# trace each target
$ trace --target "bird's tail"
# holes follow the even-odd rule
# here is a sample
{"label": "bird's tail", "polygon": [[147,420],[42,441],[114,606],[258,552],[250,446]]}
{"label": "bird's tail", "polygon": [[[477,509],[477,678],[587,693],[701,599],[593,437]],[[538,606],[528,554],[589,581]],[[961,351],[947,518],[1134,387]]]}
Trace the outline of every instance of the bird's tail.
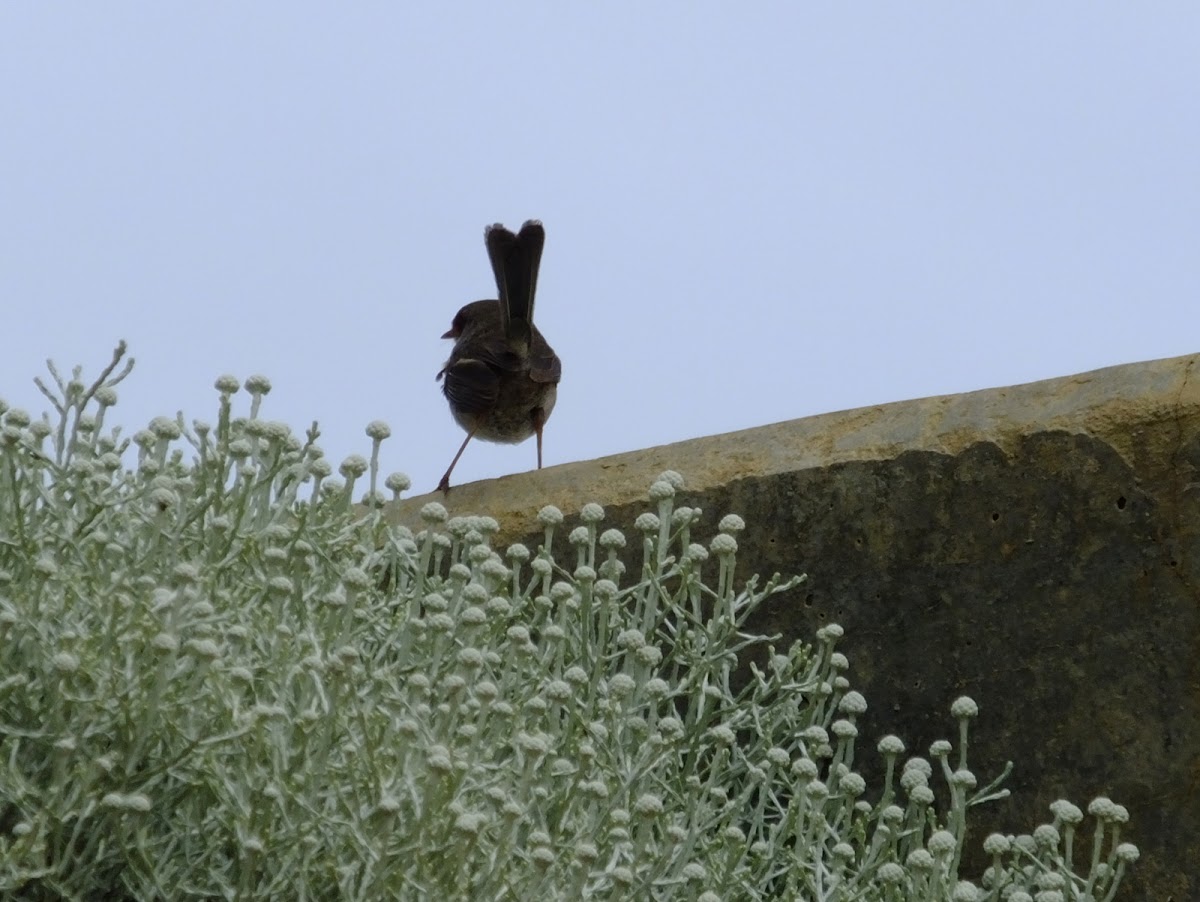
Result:
{"label": "bird's tail", "polygon": [[499,223],[485,228],[485,242],[497,284],[503,325],[506,336],[527,344],[531,342],[537,277],[545,238],[544,229],[540,221],[531,220],[524,223],[519,233],[515,234]]}

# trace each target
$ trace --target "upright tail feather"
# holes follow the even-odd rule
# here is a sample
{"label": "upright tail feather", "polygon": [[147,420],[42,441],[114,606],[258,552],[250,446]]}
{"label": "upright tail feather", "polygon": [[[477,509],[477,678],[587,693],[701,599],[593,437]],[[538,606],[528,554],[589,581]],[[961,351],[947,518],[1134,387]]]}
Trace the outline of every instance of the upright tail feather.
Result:
{"label": "upright tail feather", "polygon": [[527,343],[532,340],[532,328],[537,279],[545,237],[543,226],[539,221],[532,220],[525,222],[518,235],[498,223],[485,229],[485,242],[497,284],[503,327],[507,337]]}

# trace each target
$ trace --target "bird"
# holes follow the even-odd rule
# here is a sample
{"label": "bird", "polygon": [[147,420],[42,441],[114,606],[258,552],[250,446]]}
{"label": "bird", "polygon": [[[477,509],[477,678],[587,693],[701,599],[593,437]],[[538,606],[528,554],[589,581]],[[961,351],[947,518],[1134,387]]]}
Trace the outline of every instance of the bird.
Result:
{"label": "bird", "polygon": [[560,360],[534,324],[533,317],[538,273],[546,234],[540,221],[528,220],[516,234],[499,223],[485,227],[485,245],[496,282],[498,299],[474,301],[460,308],[443,338],[455,340],[449,358],[437,375],[455,421],[466,431],[467,435],[437,487],[444,494],[449,493],[451,473],[473,437],[496,443],[519,443],[536,434],[538,470],[542,468],[543,429],[554,408],[562,369]]}

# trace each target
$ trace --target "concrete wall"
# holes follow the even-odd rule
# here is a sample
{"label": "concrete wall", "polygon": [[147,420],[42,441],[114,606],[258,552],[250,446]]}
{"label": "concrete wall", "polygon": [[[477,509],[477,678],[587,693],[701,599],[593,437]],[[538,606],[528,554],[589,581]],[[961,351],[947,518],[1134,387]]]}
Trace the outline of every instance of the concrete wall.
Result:
{"label": "concrete wall", "polygon": [[[809,581],[771,606],[756,627],[808,640],[817,626],[834,619],[846,628],[852,680],[872,706],[861,725],[866,740],[895,731],[916,754],[936,738],[953,738],[948,703],[967,693],[982,707],[973,732],[971,767],[983,783],[1013,759],[1012,799],[976,809],[974,847],[988,831],[1023,832],[1050,818],[1046,806],[1063,795],[1083,807],[1096,795],[1108,795],[1131,811],[1126,836],[1143,850],[1123,898],[1181,902],[1200,899],[1200,355],[1109,368],[1045,382],[839,412],[458,487],[444,500],[452,513],[488,513],[502,521],[505,541],[536,540],[533,515],[541,504],[554,503],[570,516],[589,500],[605,505],[608,524],[630,532],[652,478],[669,467],[689,481],[677,503],[704,508],[704,523],[693,535],[710,537],[724,513],[741,513],[749,526],[739,540],[739,574],[807,572]],[[407,500],[391,511],[396,520],[412,523],[428,496]]]}

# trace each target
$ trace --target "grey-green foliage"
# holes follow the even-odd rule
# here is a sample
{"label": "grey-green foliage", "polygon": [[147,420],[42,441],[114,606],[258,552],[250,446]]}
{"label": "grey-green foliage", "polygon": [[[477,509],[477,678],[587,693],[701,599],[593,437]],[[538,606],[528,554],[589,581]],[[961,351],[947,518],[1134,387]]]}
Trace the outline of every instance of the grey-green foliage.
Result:
{"label": "grey-green foliage", "polygon": [[[750,613],[796,581],[734,582],[739,517],[728,515],[707,547],[691,540],[700,511],[674,505],[678,475],[667,473],[650,488],[653,509],[634,524],[644,564],[629,576],[618,559],[626,538],[601,526],[604,510],[590,503],[564,541],[561,513],[546,507],[542,549],[491,547],[499,525],[489,517],[448,518],[441,504],[426,505],[420,534],[385,525],[375,485],[383,423],[371,424],[372,458],[350,458],[336,481],[316,444],[257,416],[269,382],[252,376],[250,417],[232,415],[237,380],[222,376],[216,426],[159,418],[136,436],[137,466],[122,463],[129,443],[101,425],[115,398],[114,364],[89,388],[75,375],[48,390],[56,420],[0,408],[0,892],[22,898],[441,899],[957,900],[1109,899],[1136,849],[1118,840],[1125,809],[1097,799],[1093,839],[1080,856],[1073,850],[1081,812],[1065,801],[1030,836],[988,836],[994,866],[974,884],[959,877],[968,808],[1001,793],[979,788],[965,761],[972,701],[957,700],[958,748],[937,742],[927,758],[908,757],[896,736],[881,739],[885,784],[870,791],[855,769],[863,697],[849,687],[835,624],[782,654],[745,627]],[[357,514],[350,503],[354,481],[370,470],[367,511]],[[767,663],[739,685],[733,671],[752,656]],[[950,805],[939,811],[930,785],[945,778]],[[385,483],[397,493],[408,481],[397,474]]]}

